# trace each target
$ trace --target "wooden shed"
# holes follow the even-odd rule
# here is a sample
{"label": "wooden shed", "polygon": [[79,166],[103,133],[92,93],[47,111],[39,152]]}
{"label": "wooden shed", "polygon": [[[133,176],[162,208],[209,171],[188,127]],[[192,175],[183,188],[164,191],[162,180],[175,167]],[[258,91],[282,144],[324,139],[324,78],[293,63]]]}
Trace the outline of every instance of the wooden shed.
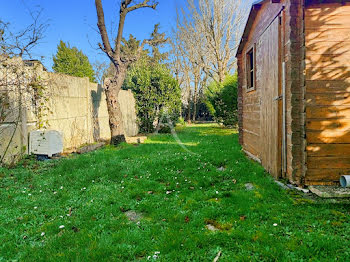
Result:
{"label": "wooden shed", "polygon": [[324,185],[337,184],[341,175],[350,175],[350,0],[261,0],[253,4],[237,53],[239,84],[239,122],[240,142],[246,154],[262,164],[267,171],[277,178],[285,178],[298,185]]}

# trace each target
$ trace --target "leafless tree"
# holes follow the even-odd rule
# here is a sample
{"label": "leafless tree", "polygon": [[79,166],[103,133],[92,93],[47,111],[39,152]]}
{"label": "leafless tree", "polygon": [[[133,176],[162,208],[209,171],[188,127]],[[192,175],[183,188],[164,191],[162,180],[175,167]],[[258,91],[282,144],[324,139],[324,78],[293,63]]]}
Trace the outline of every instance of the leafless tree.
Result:
{"label": "leafless tree", "polygon": [[194,40],[192,44],[194,49],[199,53],[200,62],[196,62],[201,65],[207,76],[220,83],[224,81],[225,75],[233,69],[235,65],[234,53],[237,47],[243,23],[245,6],[241,4],[241,0],[187,0],[186,7],[179,8],[178,13],[176,31],[184,35],[184,38]]}
{"label": "leafless tree", "polygon": [[[49,22],[42,20],[42,10],[35,12],[29,12],[33,22],[22,30],[16,33],[11,28],[11,24],[5,22],[0,20],[0,146],[1,150],[0,155],[0,165],[3,164],[5,158],[9,154],[12,162],[16,162],[20,155],[9,152],[15,135],[21,124],[23,127],[27,108],[29,107],[33,108],[38,119],[37,123],[39,128],[43,128],[45,124],[42,120],[42,116],[50,110],[43,104],[46,98],[44,94],[46,82],[37,75],[37,67],[41,65],[40,63],[34,63],[29,68],[22,59],[24,57],[32,57],[32,49],[39,44],[44,37]],[[4,133],[9,134],[4,137]]]}
{"label": "leafless tree", "polygon": [[121,142],[125,141],[124,129],[123,125],[122,116],[118,99],[118,95],[125,79],[128,67],[139,59],[143,49],[146,44],[153,45],[165,42],[165,35],[159,33],[159,26],[156,25],[150,39],[143,40],[136,52],[122,52],[122,46],[123,34],[126,16],[131,12],[143,8],[150,8],[155,10],[159,2],[152,0],[144,0],[140,1],[134,0],[122,0],[120,4],[118,33],[115,42],[115,47],[113,48],[110,42],[105,23],[104,9],[101,0],[95,0],[95,4],[98,18],[98,28],[102,41],[99,45],[100,49],[106,54],[115,68],[115,72],[113,77],[106,79],[104,85],[105,89],[111,134],[111,144],[117,145]]}
{"label": "leafless tree", "polygon": [[49,26],[48,20],[43,20],[42,15],[43,10],[41,9],[37,11],[31,11],[30,14],[32,21],[32,23],[25,28],[18,32],[13,32],[10,28],[10,24],[0,21],[0,54],[5,54],[8,56],[15,56],[22,57],[26,56],[30,58],[32,57],[32,49],[39,45],[44,37],[47,29]]}
{"label": "leafless tree", "polygon": [[193,109],[192,120],[196,121],[197,109],[197,104],[200,91],[207,79],[205,74],[204,65],[202,59],[202,48],[200,34],[194,31],[195,28],[192,25],[192,21],[188,20],[187,17],[181,16],[178,11],[177,16],[176,27],[173,31],[172,43],[173,55],[173,70],[177,71],[179,75],[181,75],[183,79],[180,83],[183,87],[188,100],[188,112],[187,121],[191,120],[191,102],[193,102]]}
{"label": "leafless tree", "polygon": [[170,61],[169,65],[174,74],[177,81],[182,89],[182,104],[187,105],[188,109],[188,115],[187,120],[190,120],[191,113],[190,109],[191,101],[191,85],[190,66],[188,61],[185,57],[183,53],[183,44],[181,41],[182,39],[175,33],[170,42],[171,46]]}
{"label": "leafless tree", "polygon": [[94,62],[92,66],[93,66],[95,73],[95,77],[98,83],[101,84],[103,83],[106,73],[108,69],[109,65],[105,62],[95,61],[97,62]]}

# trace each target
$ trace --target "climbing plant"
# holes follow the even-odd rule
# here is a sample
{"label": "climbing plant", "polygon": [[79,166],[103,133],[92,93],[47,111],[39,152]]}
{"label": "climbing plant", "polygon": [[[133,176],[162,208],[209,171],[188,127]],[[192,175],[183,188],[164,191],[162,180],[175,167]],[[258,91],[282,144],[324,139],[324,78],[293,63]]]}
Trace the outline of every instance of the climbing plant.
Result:
{"label": "climbing plant", "polygon": [[[46,85],[44,80],[37,76],[39,75],[37,68],[25,64],[23,59],[32,59],[31,53],[32,49],[38,45],[44,37],[47,29],[49,25],[47,21],[43,20],[42,13],[42,9],[33,10],[29,10],[31,21],[28,26],[17,32],[11,28],[11,23],[0,20],[0,165],[4,164],[5,157],[9,158],[10,164],[16,162],[22,155],[26,151],[26,147],[23,143],[19,145],[14,143],[14,139],[17,132],[19,132],[20,124],[24,124],[24,119],[28,109],[34,109],[34,115],[38,120],[38,125],[44,128],[43,120],[46,113],[49,112],[48,103],[44,104],[46,93],[42,87]],[[14,152],[9,152],[12,147]],[[23,137],[28,134],[22,134]]]}
{"label": "climbing plant", "polygon": [[[10,162],[14,162],[18,160],[27,149],[25,144],[21,145],[13,145],[16,132],[20,132],[21,124],[25,125],[30,111],[34,116],[37,129],[46,129],[48,126],[48,117],[51,112],[48,104],[50,95],[48,93],[49,80],[45,79],[41,76],[42,72],[37,66],[29,67],[24,64],[22,59],[17,57],[4,59],[0,61],[0,122],[0,164],[4,163],[5,157],[11,158]],[[8,152],[14,147],[14,152]],[[22,134],[24,137],[26,134]]]}

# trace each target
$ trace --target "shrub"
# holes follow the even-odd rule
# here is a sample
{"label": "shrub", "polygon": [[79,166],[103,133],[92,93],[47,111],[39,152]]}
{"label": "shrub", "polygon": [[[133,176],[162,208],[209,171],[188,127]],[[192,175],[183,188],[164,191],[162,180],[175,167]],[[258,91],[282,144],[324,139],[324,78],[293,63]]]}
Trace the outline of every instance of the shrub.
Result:
{"label": "shrub", "polygon": [[159,64],[154,64],[150,66],[148,61],[145,59],[140,61],[129,69],[127,77],[124,84],[124,89],[130,89],[133,91],[136,101],[136,105],[138,116],[140,131],[149,133],[154,131],[157,126],[162,123],[166,123],[170,122],[174,125],[176,123],[180,113],[181,105],[181,91],[177,82],[165,65]]}
{"label": "shrub", "polygon": [[186,123],[185,124],[185,119],[183,117],[179,117],[178,122],[176,122],[180,125],[185,125]]}
{"label": "shrub", "polygon": [[158,128],[158,133],[165,134],[171,133],[171,127],[167,124],[160,124],[160,126]]}
{"label": "shrub", "polygon": [[208,109],[214,118],[217,122],[222,123],[226,126],[234,126],[237,124],[238,118],[237,90],[238,85],[237,74],[234,75],[228,75],[225,80],[222,84],[212,83],[209,86],[206,93],[207,100],[206,103]]}

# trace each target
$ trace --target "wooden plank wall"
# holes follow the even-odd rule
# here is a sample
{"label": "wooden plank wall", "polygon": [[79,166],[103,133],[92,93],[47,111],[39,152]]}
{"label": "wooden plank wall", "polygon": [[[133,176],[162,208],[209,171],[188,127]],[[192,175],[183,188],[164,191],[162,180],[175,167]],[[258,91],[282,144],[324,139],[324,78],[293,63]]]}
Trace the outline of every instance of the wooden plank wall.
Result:
{"label": "wooden plank wall", "polygon": [[260,88],[263,95],[261,98],[261,113],[260,117],[261,139],[264,139],[261,142],[261,161],[266,170],[276,178],[279,178],[281,174],[281,154],[280,150],[281,136],[281,122],[279,108],[280,100],[275,100],[280,94],[280,51],[279,18],[277,17],[261,36],[256,44],[257,68],[257,86]]}
{"label": "wooden plank wall", "polygon": [[261,144],[265,142],[261,135],[260,124],[260,119],[256,118],[260,116],[261,110],[261,87],[257,86],[257,90],[252,92],[246,92],[245,59],[245,54],[258,39],[264,31],[284,7],[282,28],[283,34],[283,43],[281,54],[285,63],[286,103],[286,165],[287,169],[285,175],[291,182],[302,185],[305,172],[306,153],[305,150],[305,136],[304,95],[304,70],[303,66],[304,51],[303,0],[291,0],[271,1],[266,0],[263,4],[255,18],[251,29],[241,54],[238,55],[239,88],[238,95],[239,114],[240,143],[242,144],[244,150],[249,151],[261,160]]}
{"label": "wooden plank wall", "polygon": [[313,4],[307,7],[305,11],[306,78],[306,94],[305,98],[306,104],[307,170],[305,178],[305,184],[329,184],[336,183],[341,175],[350,173],[350,3],[339,4],[335,3],[329,4]]}
{"label": "wooden plank wall", "polygon": [[241,125],[240,129],[241,129],[242,140],[241,141],[243,149],[249,152],[257,158],[261,160],[262,147],[261,134],[260,118],[261,110],[261,86],[257,85],[255,91],[246,92],[246,73],[245,62],[246,64],[245,53],[252,48],[259,38],[281,10],[285,1],[281,1],[280,3],[271,3],[270,1],[266,1],[262,6],[257,15],[251,28],[250,33],[242,53],[238,58],[239,76],[240,86],[241,90],[239,91],[240,99],[242,99]]}
{"label": "wooden plank wall", "polygon": [[284,50],[283,59],[285,63],[286,95],[286,126],[287,168],[286,177],[291,182],[299,185],[303,184],[304,171],[305,167],[305,149],[304,140],[305,136],[304,131],[305,122],[303,101],[305,92],[304,93],[303,69],[304,45],[303,6],[304,0],[290,0],[286,2],[285,14],[284,43]]}

